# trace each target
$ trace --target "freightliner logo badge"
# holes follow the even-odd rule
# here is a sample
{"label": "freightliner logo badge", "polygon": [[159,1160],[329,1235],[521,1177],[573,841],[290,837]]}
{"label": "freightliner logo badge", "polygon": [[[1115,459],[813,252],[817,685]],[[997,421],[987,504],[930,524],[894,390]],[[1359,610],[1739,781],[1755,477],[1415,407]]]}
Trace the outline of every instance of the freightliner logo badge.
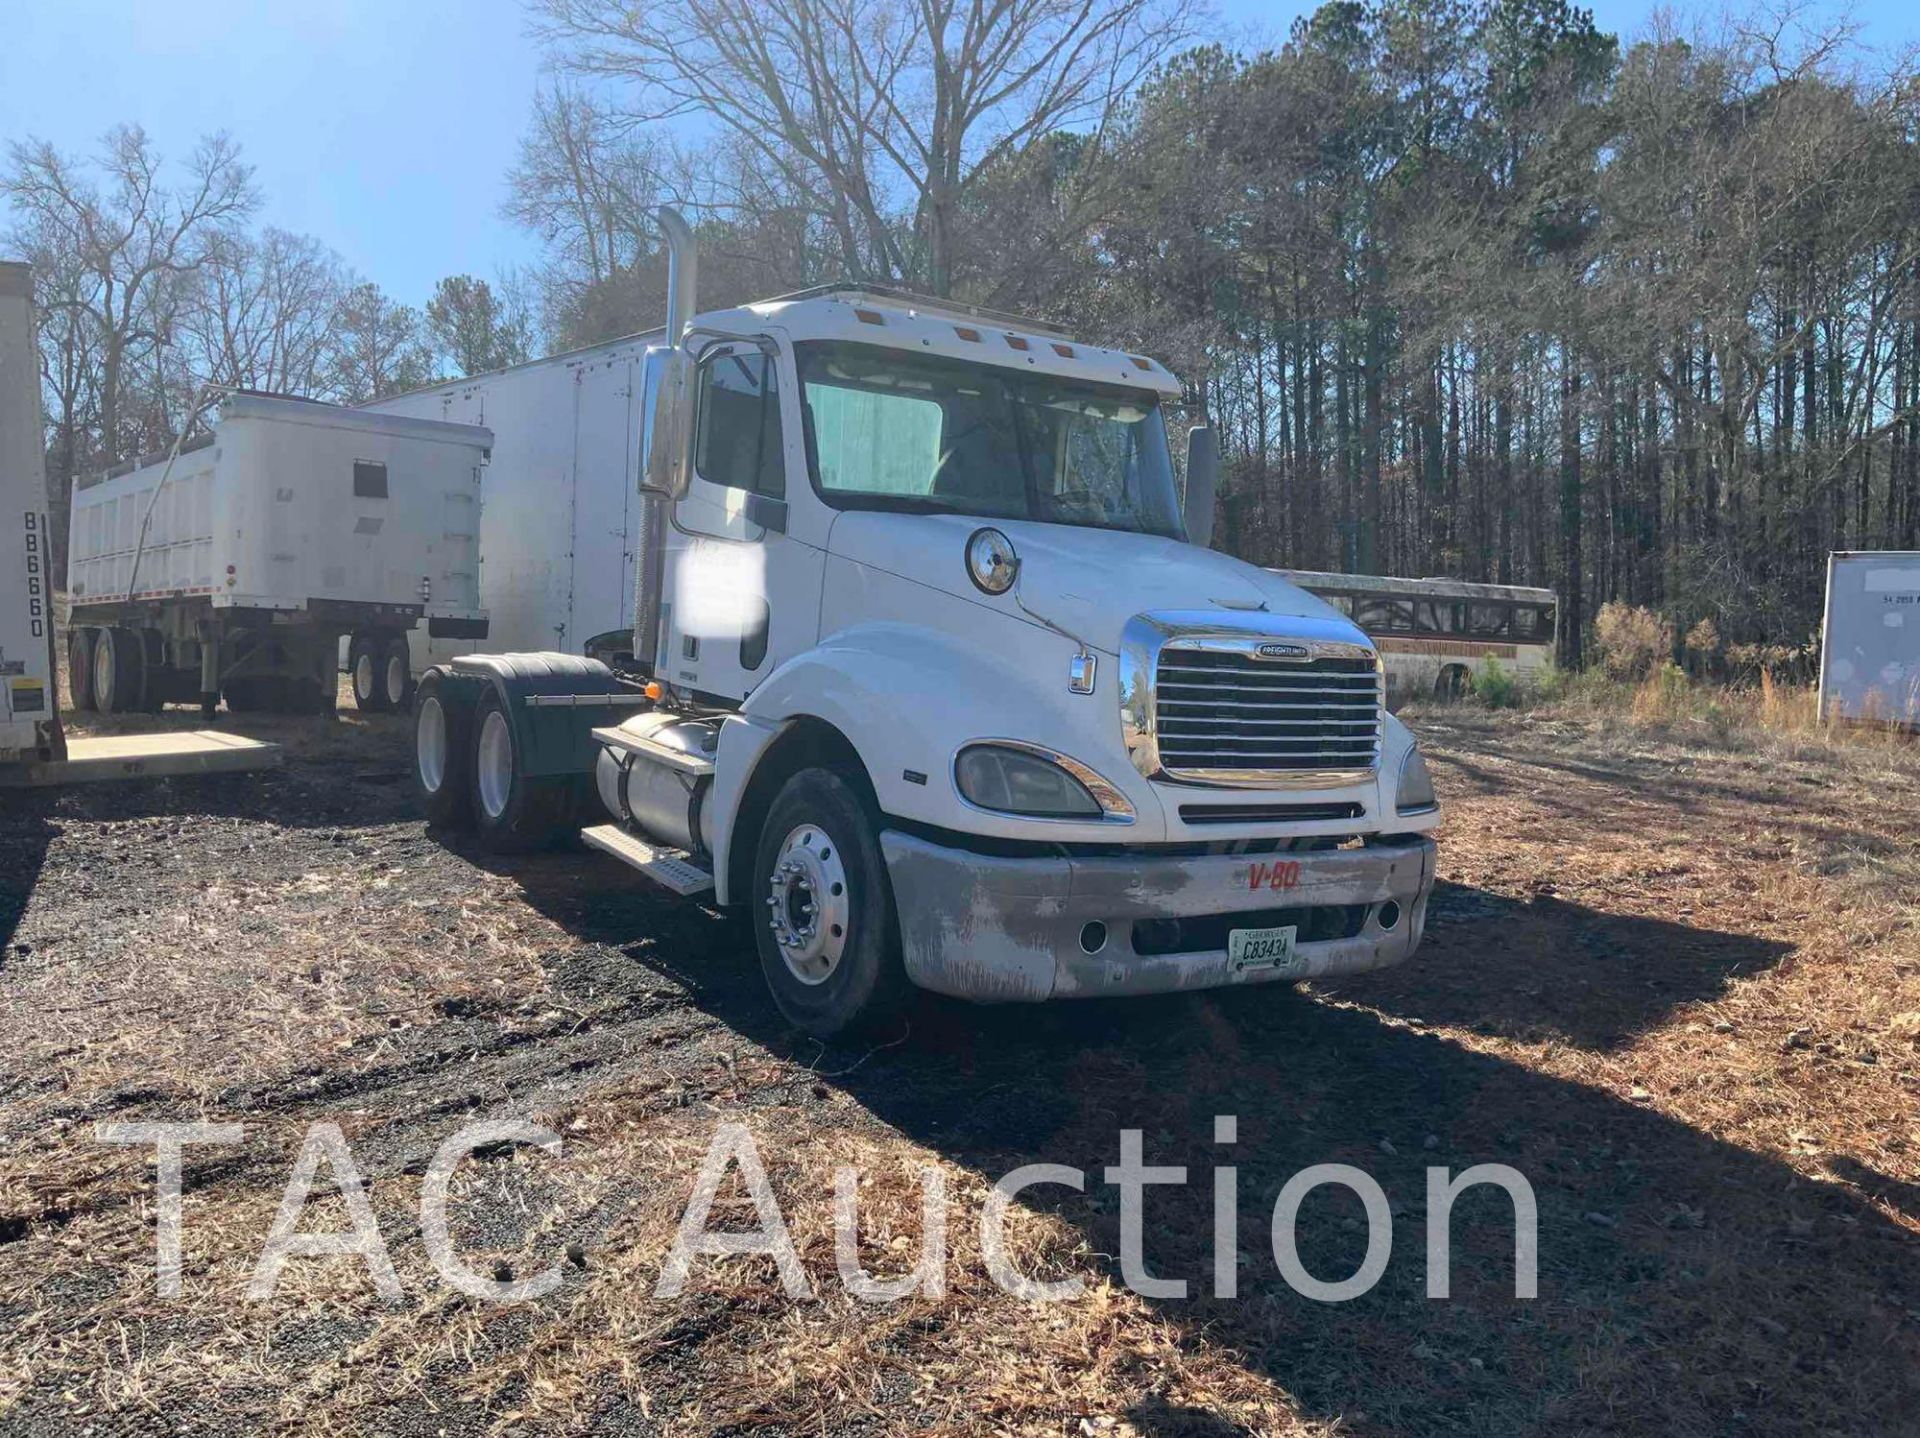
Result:
{"label": "freightliner logo badge", "polygon": [[1279,660],[1302,659],[1308,657],[1310,651],[1303,645],[1284,643],[1262,643],[1255,651],[1255,657],[1266,660]]}

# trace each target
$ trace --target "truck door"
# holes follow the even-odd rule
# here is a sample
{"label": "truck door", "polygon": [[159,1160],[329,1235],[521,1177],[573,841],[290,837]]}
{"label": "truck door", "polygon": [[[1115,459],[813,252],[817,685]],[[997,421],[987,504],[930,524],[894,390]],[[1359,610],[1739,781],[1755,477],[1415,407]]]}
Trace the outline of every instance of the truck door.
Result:
{"label": "truck door", "polygon": [[769,343],[729,342],[703,350],[694,374],[691,426],[691,475],[669,546],[664,595],[666,642],[657,670],[673,683],[728,698],[743,699],[781,660],[812,646],[816,638],[826,535],[812,532],[823,518],[809,499],[795,385],[788,356]]}

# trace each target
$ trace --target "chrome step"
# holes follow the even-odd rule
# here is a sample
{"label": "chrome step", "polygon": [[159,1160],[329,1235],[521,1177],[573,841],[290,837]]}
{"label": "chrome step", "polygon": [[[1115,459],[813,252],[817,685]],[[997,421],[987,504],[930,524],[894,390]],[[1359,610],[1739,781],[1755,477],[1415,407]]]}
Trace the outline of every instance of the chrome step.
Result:
{"label": "chrome step", "polygon": [[682,896],[698,894],[714,887],[713,873],[682,851],[659,848],[617,825],[607,824],[581,830],[581,837],[588,845],[619,859],[661,885]]}
{"label": "chrome step", "polygon": [[659,743],[646,736],[618,728],[594,728],[591,732],[594,739],[610,748],[629,752],[665,767],[690,776],[711,776],[716,767],[712,759]]}

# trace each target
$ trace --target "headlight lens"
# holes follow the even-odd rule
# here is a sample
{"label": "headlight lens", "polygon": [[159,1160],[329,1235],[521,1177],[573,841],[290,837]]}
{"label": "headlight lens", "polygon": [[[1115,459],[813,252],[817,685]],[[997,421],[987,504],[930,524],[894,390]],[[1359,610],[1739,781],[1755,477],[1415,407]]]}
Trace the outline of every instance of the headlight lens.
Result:
{"label": "headlight lens", "polygon": [[1400,769],[1396,802],[1397,812],[1402,815],[1430,812],[1438,807],[1431,777],[1421,752],[1416,747],[1408,751]]}
{"label": "headlight lens", "polygon": [[1030,817],[1101,819],[1104,811],[1087,787],[1062,767],[1038,755],[1003,746],[981,744],[962,749],[955,763],[955,779],[962,796],[979,808]]}
{"label": "headlight lens", "polygon": [[983,527],[971,533],[965,549],[965,561],[970,579],[984,593],[998,596],[1011,588],[1018,574],[1019,559],[1011,540],[1002,532],[992,527]]}

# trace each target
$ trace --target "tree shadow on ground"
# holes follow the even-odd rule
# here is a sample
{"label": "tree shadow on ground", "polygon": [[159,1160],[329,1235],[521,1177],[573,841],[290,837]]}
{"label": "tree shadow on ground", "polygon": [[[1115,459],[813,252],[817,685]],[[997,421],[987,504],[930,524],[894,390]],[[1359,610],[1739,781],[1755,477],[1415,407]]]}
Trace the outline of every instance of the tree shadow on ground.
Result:
{"label": "tree shadow on ground", "polygon": [[[1226,1353],[1286,1390],[1303,1413],[1360,1434],[1598,1432],[1734,1433],[1909,1432],[1920,1405],[1920,1247],[1866,1198],[1597,1089],[1559,1079],[1366,1012],[1276,988],[998,1010],[925,1001],[907,1043],[822,1052],[782,1024],[761,987],[745,925],[681,905],[679,918],[635,898],[612,869],[537,864],[520,873],[530,900],[586,941],[613,945],[691,986],[692,1000],[746,1038],[807,1063],[895,1131],[990,1179],[1037,1161],[1083,1168],[1087,1191],[1034,1187],[1021,1200],[1072,1222],[1096,1256],[1120,1253],[1116,1192],[1102,1181],[1123,1129],[1143,1129],[1148,1163],[1187,1166],[1189,1182],[1147,1190],[1146,1259],[1154,1274],[1188,1279],[1190,1298],[1156,1300],[1193,1346]],[[1779,945],[1554,905],[1523,905],[1501,917],[1506,954],[1472,965],[1472,920],[1452,932],[1444,903],[1429,934],[1431,979],[1384,997],[1431,1021],[1467,1012],[1523,1021],[1506,995],[1521,970],[1533,973],[1554,1026],[1595,1041],[1653,1023],[1675,1003],[1709,994],[1730,972],[1774,961]],[[1269,1228],[1273,1200],[1288,1176],[1315,1163],[1350,1163],[1371,1173],[1394,1205],[1392,1257],[1379,1284],[1351,1303],[1319,1304],[1294,1293],[1277,1275]],[[1478,1163],[1508,1163],[1528,1179],[1539,1199],[1540,1297],[1515,1299],[1512,1207],[1496,1189],[1473,1189],[1454,1208],[1451,1300],[1427,1297],[1424,1201],[1429,1164],[1457,1173]],[[1367,1229],[1354,1196],[1328,1187],[1306,1199],[1298,1223],[1299,1252],[1309,1272],[1334,1281],[1356,1271]],[[1668,986],[1621,998],[1597,980],[1581,988],[1550,965],[1568,930],[1601,934],[1605,959],[1627,978],[1665,972]],[[1238,1169],[1240,1296],[1211,1297],[1214,1166]],[[1228,1419],[1149,1390],[1129,1414],[1146,1433],[1240,1432]],[[1213,1143],[1214,1116],[1238,1118],[1238,1142]]]}

